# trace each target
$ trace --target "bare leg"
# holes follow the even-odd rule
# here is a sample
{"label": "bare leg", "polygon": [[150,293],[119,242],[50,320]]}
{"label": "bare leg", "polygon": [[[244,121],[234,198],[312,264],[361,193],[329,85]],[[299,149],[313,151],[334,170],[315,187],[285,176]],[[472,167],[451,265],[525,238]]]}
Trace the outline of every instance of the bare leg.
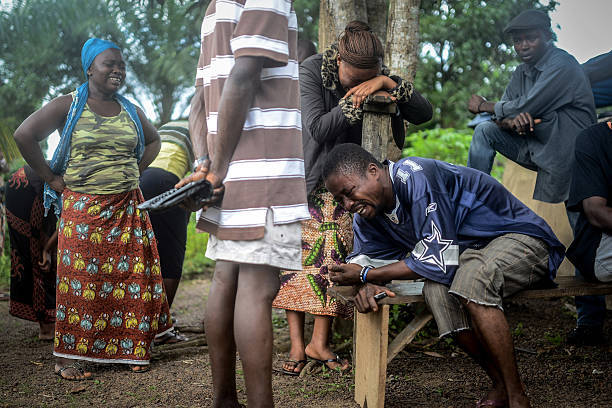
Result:
{"label": "bare leg", "polygon": [[[296,361],[305,360],[305,354],[304,329],[305,313],[296,311],[286,310],[286,314],[289,330],[291,345],[289,356],[290,359]],[[304,364],[297,364],[288,362],[284,362],[283,369],[299,373],[304,366]]]}
{"label": "bare leg", "polygon": [[495,307],[486,306],[471,302],[463,302],[471,318],[472,323],[479,334],[480,340],[488,356],[492,359],[491,363],[497,367],[503,380],[508,398],[508,403],[510,408],[521,407],[529,407],[530,403],[524,391],[519,375],[515,357],[514,349],[510,332],[509,327],[503,312]]}
{"label": "bare leg", "polygon": [[[328,316],[317,316],[314,317],[314,325],[312,338],[305,351],[308,356],[320,360],[326,360],[335,358],[336,354],[331,350],[329,342],[329,336],[333,318]],[[332,369],[340,368],[342,370],[349,368],[349,362],[343,359],[342,364],[335,362],[330,362],[325,364]]]}
{"label": "bare leg", "polygon": [[44,341],[49,340],[53,340],[54,338],[54,332],[55,324],[53,323],[49,323],[39,322],[39,340],[43,340]]}
{"label": "bare leg", "polygon": [[233,333],[234,319],[234,306],[236,298],[238,275],[238,265],[230,262],[217,261],[215,271],[208,298],[205,316],[205,330],[209,347],[209,354],[211,362],[213,385],[213,407],[219,408],[234,407],[239,407],[236,390],[235,374],[236,354],[236,347]]}
{"label": "bare leg", "polygon": [[239,276],[234,315],[234,330],[236,342],[244,370],[247,393],[248,408],[273,407],[272,385],[272,356],[273,338],[271,314],[272,303],[280,287],[279,269],[264,265],[241,264]]}
{"label": "bare leg", "polygon": [[172,306],[172,304],[179,285],[180,280],[178,279],[168,279],[164,278],[163,280],[164,288],[166,295],[169,307],[170,309]]}
{"label": "bare leg", "polygon": [[492,388],[488,393],[484,399],[487,400],[506,401],[507,397],[504,383],[501,374],[495,365],[491,363],[491,358],[485,354],[485,348],[480,341],[477,334],[474,330],[463,330],[455,333],[455,339],[461,348],[477,362],[485,371],[492,381]]}

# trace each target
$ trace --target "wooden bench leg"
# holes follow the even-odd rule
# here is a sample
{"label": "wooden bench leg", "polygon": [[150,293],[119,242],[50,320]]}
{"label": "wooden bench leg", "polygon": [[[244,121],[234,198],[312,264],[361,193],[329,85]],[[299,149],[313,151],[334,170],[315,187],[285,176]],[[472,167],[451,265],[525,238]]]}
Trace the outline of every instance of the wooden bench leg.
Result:
{"label": "wooden bench leg", "polygon": [[359,313],[355,310],[355,353],[354,357],[355,379],[355,400],[362,408],[384,408],[384,403],[386,378],[387,358],[389,305],[382,305],[376,313],[369,313],[365,314]]}
{"label": "wooden bench leg", "polygon": [[422,311],[413,318],[413,319],[392,342],[389,346],[387,357],[387,364],[391,362],[393,358],[403,350],[403,348],[413,340],[421,329],[433,318],[432,314],[426,309]]}

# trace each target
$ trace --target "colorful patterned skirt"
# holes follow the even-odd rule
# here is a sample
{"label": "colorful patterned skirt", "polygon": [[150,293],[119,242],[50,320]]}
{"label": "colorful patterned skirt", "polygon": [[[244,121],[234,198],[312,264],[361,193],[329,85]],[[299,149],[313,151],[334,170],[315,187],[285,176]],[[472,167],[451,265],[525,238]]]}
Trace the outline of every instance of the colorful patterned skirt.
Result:
{"label": "colorful patterned skirt", "polygon": [[55,319],[55,264],[53,263],[47,272],[40,269],[39,263],[42,259],[42,251],[48,240],[55,230],[57,219],[53,213],[44,218],[44,210],[42,200],[42,182],[32,169],[22,167],[13,174],[7,182],[5,190],[6,211],[11,252],[11,270],[9,314],[22,319],[43,323],[53,323]]}
{"label": "colorful patterned skirt", "polygon": [[93,195],[74,192],[66,189],[63,194],[63,210],[59,225],[56,306],[55,356],[106,363],[148,364],[153,338],[171,329],[169,310],[163,286],[156,243],[148,213],[139,211],[135,206],[144,200],[139,189],[125,193],[102,195]]}
{"label": "colorful patterned skirt", "polygon": [[338,204],[324,186],[320,185],[308,196],[309,209],[311,216],[310,220],[302,222],[302,271],[283,271],[281,277],[281,287],[273,303],[273,307],[288,310],[310,313],[314,315],[337,316],[345,318],[351,318],[354,310],[327,294],[327,289],[331,284],[328,273],[328,264],[342,264],[352,249],[353,232],[351,215]]}

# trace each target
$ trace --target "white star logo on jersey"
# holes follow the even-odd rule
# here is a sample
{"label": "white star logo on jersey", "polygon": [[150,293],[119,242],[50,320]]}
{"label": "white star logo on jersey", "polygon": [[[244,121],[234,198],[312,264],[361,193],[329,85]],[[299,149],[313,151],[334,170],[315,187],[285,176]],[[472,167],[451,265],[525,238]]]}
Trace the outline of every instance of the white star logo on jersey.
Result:
{"label": "white star logo on jersey", "polygon": [[446,274],[446,264],[444,256],[444,252],[450,247],[453,241],[444,239],[442,237],[439,229],[433,221],[431,223],[432,229],[432,233],[429,237],[422,240],[423,250],[417,259],[421,261],[437,265]]}

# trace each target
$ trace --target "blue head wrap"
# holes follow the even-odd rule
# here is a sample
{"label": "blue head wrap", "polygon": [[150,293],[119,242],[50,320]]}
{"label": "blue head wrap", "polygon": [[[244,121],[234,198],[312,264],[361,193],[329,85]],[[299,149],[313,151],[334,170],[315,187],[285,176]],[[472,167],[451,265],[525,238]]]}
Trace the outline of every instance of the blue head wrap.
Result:
{"label": "blue head wrap", "polygon": [[[84,109],[88,98],[88,81],[79,86],[73,94],[73,101],[69,109],[64,127],[61,134],[59,143],[49,164],[53,173],[60,175],[64,174],[67,167],[70,156],[70,149],[71,139],[74,128]],[[94,38],[90,38],[84,45],[81,52],[81,59],[83,71],[87,78],[87,71],[97,55],[110,48],[120,49],[114,42]],[[141,122],[138,116],[136,108],[131,102],[118,93],[114,95],[117,101],[128,114],[134,123],[137,131],[138,141],[134,153],[139,162],[144,150],[144,135]],[[55,214],[60,214],[62,206],[60,194],[55,191],[45,182],[44,189],[44,206],[46,215],[52,204],[55,208]]]}
{"label": "blue head wrap", "polygon": [[82,48],[81,53],[81,59],[83,71],[87,79],[87,71],[93,62],[95,57],[107,49],[112,48],[119,50],[121,49],[113,42],[100,39],[96,38],[91,38],[86,41]]}

